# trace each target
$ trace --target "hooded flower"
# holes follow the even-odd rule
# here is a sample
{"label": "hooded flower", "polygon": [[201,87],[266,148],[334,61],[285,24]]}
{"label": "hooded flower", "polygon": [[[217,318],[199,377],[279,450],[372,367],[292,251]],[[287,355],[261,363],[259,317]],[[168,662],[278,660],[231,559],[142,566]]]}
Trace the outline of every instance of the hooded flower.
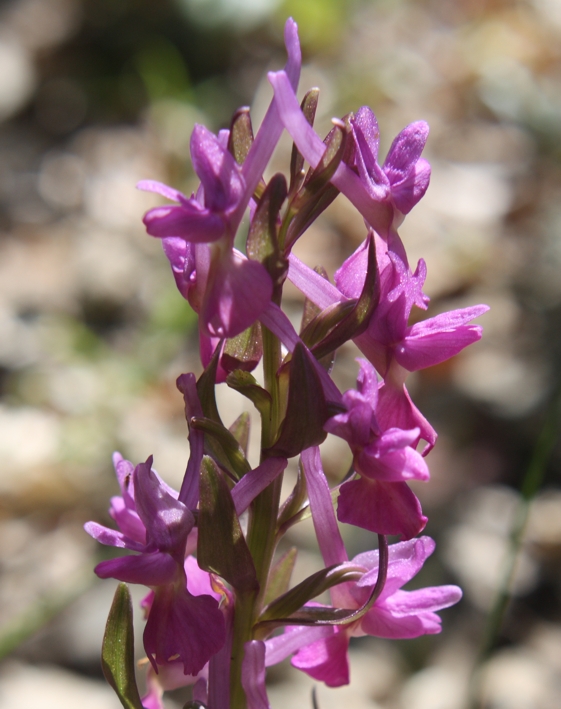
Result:
{"label": "hooded flower", "polygon": [[[239,165],[228,149],[228,130],[215,135],[202,125],[196,125],[191,136],[190,148],[193,167],[201,182],[197,192],[188,197],[177,190],[152,180],[141,181],[137,187],[162,195],[176,204],[150,209],[143,219],[149,235],[165,239],[183,239],[189,246],[182,248],[176,241],[164,243],[179,289],[200,316],[202,333],[209,337],[227,338],[236,336],[252,324],[267,306],[272,294],[272,280],[261,263],[248,259],[233,248],[234,239],[241,220],[283,130],[276,106],[272,103],[243,164]],[[290,18],[285,25],[285,40],[288,56],[285,72],[289,85],[296,89],[300,75],[301,54],[296,25]]]}
{"label": "hooded flower", "polygon": [[362,181],[372,198],[381,201],[389,199],[402,214],[407,214],[424,195],[429,185],[431,169],[428,162],[420,157],[428,136],[429,128],[424,121],[415,122],[406,127],[394,140],[382,167],[378,164],[379,130],[375,115],[369,107],[363,106],[350,120],[355,147],[354,165]]}
{"label": "hooded flower", "polygon": [[[412,591],[405,591],[401,588],[417,574],[435,547],[434,541],[428,537],[423,537],[390,546],[387,578],[382,593],[369,610],[358,620],[348,625],[334,627],[332,634],[300,648],[293,657],[292,664],[316,679],[323,681],[329,686],[340,686],[349,682],[348,650],[350,637],[358,637],[366,635],[392,639],[405,639],[441,632],[441,620],[436,612],[458,602],[462,595],[461,589],[452,585],[423,588]],[[360,608],[367,600],[377,580],[379,557],[378,550],[357,555],[351,563],[363,566],[365,571],[361,579],[353,583],[346,583],[332,589],[332,594],[338,606],[349,608]]]}
{"label": "hooded flower", "polygon": [[[143,584],[153,589],[153,596],[144,635],[145,650],[156,672],[159,666],[180,659],[185,675],[195,675],[222,646],[225,639],[224,619],[216,599],[205,593],[196,596],[188,590],[184,564],[188,536],[194,526],[194,517],[188,508],[174,496],[151,469],[152,458],[137,466],[131,476],[132,486],[127,487],[128,498],[123,498],[125,507],[137,516],[139,524],[134,527],[126,523],[119,533],[92,522],[85,524],[86,531],[102,543],[130,549],[140,553],[101,562],[94,571],[100,578],[115,578],[123,582]],[[120,474],[131,475],[120,460],[117,466]],[[141,526],[144,526],[145,542],[140,541]]]}
{"label": "hooded flower", "polygon": [[329,419],[325,425],[325,429],[347,441],[353,453],[353,465],[360,478],[346,482],[341,486],[338,504],[338,517],[340,521],[356,525],[381,534],[399,534],[406,538],[411,538],[420,532],[426,524],[426,518],[422,515],[419,502],[405,483],[409,479],[427,480],[430,474],[422,456],[414,448],[419,437],[419,429],[382,428],[377,420],[378,386],[376,373],[373,366],[365,360],[359,360],[360,368],[356,390],[349,390],[343,396],[343,404],[348,410]]}

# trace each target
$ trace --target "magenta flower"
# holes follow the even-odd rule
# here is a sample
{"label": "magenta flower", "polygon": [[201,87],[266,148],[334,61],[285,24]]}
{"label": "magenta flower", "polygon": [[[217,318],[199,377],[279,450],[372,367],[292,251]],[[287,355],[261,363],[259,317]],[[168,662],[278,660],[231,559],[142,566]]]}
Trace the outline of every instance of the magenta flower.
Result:
{"label": "magenta flower", "polygon": [[[200,316],[202,332],[207,336],[221,338],[234,337],[252,324],[266,308],[272,293],[272,280],[262,264],[248,259],[233,248],[234,239],[240,222],[282,132],[282,126],[276,106],[272,103],[243,165],[238,164],[227,148],[228,132],[222,130],[217,137],[202,125],[196,125],[192,133],[190,147],[193,166],[202,184],[190,198],[172,188],[152,180],[140,181],[139,188],[160,194],[177,204],[150,209],[145,216],[144,222],[149,234],[165,239],[175,239],[164,244],[180,291]],[[288,19],[285,28],[285,40],[288,56],[285,72],[289,85],[296,89],[300,75],[301,55],[296,24]],[[184,240],[189,246],[181,248],[176,238]]]}
{"label": "magenta flower", "polygon": [[429,128],[424,121],[415,122],[406,127],[394,140],[382,167],[378,164],[379,128],[375,115],[369,107],[363,106],[350,119],[356,151],[353,162],[362,182],[373,199],[379,201],[390,200],[402,214],[407,214],[424,195],[429,185],[431,169],[428,162],[420,157],[428,136]]}
{"label": "magenta flower", "polygon": [[426,525],[426,518],[422,514],[420,504],[405,482],[410,479],[427,480],[429,476],[428,468],[422,456],[414,448],[419,438],[419,429],[404,430],[396,427],[383,429],[377,420],[378,384],[376,373],[372,365],[365,360],[359,360],[360,368],[356,390],[349,390],[343,396],[343,403],[348,410],[327,420],[325,430],[347,440],[352,451],[354,468],[361,478],[346,482],[341,486],[338,502],[338,517],[340,521],[356,525],[380,534],[398,534],[408,539],[419,533]]}
{"label": "magenta flower", "polygon": [[[424,588],[413,591],[405,591],[401,588],[417,574],[435,547],[434,541],[427,536],[389,546],[388,576],[381,595],[367,613],[359,620],[349,625],[334,628],[331,636],[320,639],[298,650],[292,660],[292,664],[316,679],[323,681],[329,686],[338,686],[349,683],[348,648],[350,637],[358,637],[366,635],[394,639],[405,639],[441,632],[441,620],[436,612],[455,604],[461,599],[462,593],[458,587],[453,585]],[[364,566],[364,576],[356,583],[348,583],[332,589],[332,595],[337,597],[337,605],[347,608],[359,608],[367,601],[378,575],[378,550],[361,554],[354,558],[351,563]]]}
{"label": "magenta flower", "polygon": [[94,570],[100,578],[115,578],[121,581],[146,585],[153,590],[153,597],[144,634],[144,647],[155,671],[161,665],[180,659],[185,675],[195,675],[222,646],[225,639],[224,619],[216,599],[208,594],[194,595],[189,591],[185,573],[184,562],[188,536],[194,526],[194,517],[188,508],[174,496],[151,469],[152,458],[137,466],[131,476],[133,496],[124,503],[132,513],[133,501],[136,514],[145,531],[145,544],[140,542],[139,529],[126,523],[130,520],[125,517],[125,527],[119,533],[92,522],[85,524],[88,533],[102,543],[130,549],[140,553],[101,562]]}
{"label": "magenta flower", "polygon": [[[481,338],[482,327],[468,323],[489,309],[485,304],[451,311],[409,326],[408,321],[413,305],[426,310],[428,299],[422,291],[426,273],[426,265],[421,259],[414,274],[396,253],[382,249],[377,254],[380,288],[380,300],[365,331],[353,340],[385,380],[380,390],[377,414],[379,424],[385,428],[419,429],[419,437],[428,442],[425,454],[432,448],[436,440],[436,433],[412,402],[405,387],[407,373],[436,365],[455,355],[467,346]],[[367,264],[367,247],[364,241],[335,274],[336,288],[291,254],[289,277],[294,284],[319,307],[324,308],[347,299],[358,297],[363,288]]]}

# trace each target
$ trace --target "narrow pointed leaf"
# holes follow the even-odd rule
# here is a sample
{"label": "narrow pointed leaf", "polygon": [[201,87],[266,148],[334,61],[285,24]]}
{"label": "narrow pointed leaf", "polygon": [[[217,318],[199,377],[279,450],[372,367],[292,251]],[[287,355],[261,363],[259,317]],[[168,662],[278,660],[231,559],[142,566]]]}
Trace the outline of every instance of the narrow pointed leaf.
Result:
{"label": "narrow pointed leaf", "polygon": [[125,709],[143,709],[135,678],[134,645],[134,638],[131,596],[126,584],[120,583],[116,591],[107,622],[102,647],[102,669],[105,677],[116,693]]}
{"label": "narrow pointed leaf", "polygon": [[199,566],[205,570],[217,574],[226,580],[234,589],[242,592],[257,590],[258,584],[254,564],[239,522],[229,488],[212,459],[205,457],[202,464],[200,487],[200,504],[198,522],[198,538],[197,557]]}
{"label": "narrow pointed leaf", "polygon": [[293,588],[269,604],[260,615],[258,622],[287,618],[300,609],[309,601],[335,585],[348,581],[358,581],[364,574],[364,568],[346,563],[330,566],[315,573]]}
{"label": "narrow pointed leaf", "polygon": [[[298,150],[295,144],[293,146],[291,155],[290,172],[290,186],[289,193],[293,194],[299,190],[303,183],[305,178],[304,167],[304,158]],[[319,98],[319,88],[311,88],[305,95],[301,104],[301,108],[304,115],[309,124],[313,126]]]}
{"label": "narrow pointed leaf", "polygon": [[261,359],[263,352],[262,336],[260,323],[257,321],[247,329],[235,337],[226,340],[223,352],[221,358],[221,365],[227,372],[231,372],[240,369],[244,371],[251,371],[255,369]]}
{"label": "narrow pointed leaf", "polygon": [[303,509],[307,503],[307,488],[305,474],[304,476],[300,462],[298,468],[296,484],[288,497],[282,506],[280,512],[278,519],[278,524],[279,530],[282,529],[286,522]]}
{"label": "narrow pointed leaf", "polygon": [[296,547],[292,547],[279,559],[270,571],[269,577],[263,603],[267,605],[275,599],[285,593],[288,589],[296,560],[298,551]]}
{"label": "narrow pointed leaf", "polygon": [[197,392],[200,400],[204,415],[218,423],[222,423],[218,410],[215,397],[216,375],[222,346],[219,344],[216,348],[214,353],[209,363],[197,381]]}
{"label": "narrow pointed leaf", "polygon": [[206,434],[205,439],[209,437],[217,442],[220,446],[227,459],[229,464],[228,468],[234,471],[236,478],[239,479],[252,469],[246,458],[242,448],[232,433],[221,424],[219,424],[205,417],[192,417],[191,424],[194,429],[202,431]]}
{"label": "narrow pointed leaf", "polygon": [[327,437],[323,427],[328,417],[327,407],[322,384],[318,374],[310,359],[311,355],[300,341],[295,347],[291,359],[286,413],[282,423],[279,436],[273,447],[267,450],[267,455],[290,458],[298,454],[303,450],[312,446],[320,444]]}
{"label": "narrow pointed leaf", "polygon": [[319,359],[323,358],[346,342],[363,333],[368,326],[371,317],[378,304],[380,296],[380,288],[376,265],[376,254],[374,240],[372,232],[369,237],[367,274],[364,285],[360,296],[355,303],[354,307],[329,333],[324,339],[312,348],[313,355]]}
{"label": "narrow pointed leaf", "polygon": [[238,443],[247,458],[247,454],[249,441],[250,427],[251,422],[249,413],[244,411],[238,417],[228,429]]}
{"label": "narrow pointed leaf", "polygon": [[239,370],[236,370],[228,375],[226,381],[229,387],[239,392],[251,401],[263,417],[268,418],[271,404],[271,397],[269,393],[259,385],[257,381],[250,373]]}
{"label": "narrow pointed leaf", "polygon": [[287,276],[288,264],[285,258],[281,256],[278,242],[279,214],[287,194],[286,180],[282,174],[275,174],[271,179],[259,201],[254,215],[251,224],[247,240],[247,254],[249,258],[259,261],[265,266],[275,285],[281,284]]}

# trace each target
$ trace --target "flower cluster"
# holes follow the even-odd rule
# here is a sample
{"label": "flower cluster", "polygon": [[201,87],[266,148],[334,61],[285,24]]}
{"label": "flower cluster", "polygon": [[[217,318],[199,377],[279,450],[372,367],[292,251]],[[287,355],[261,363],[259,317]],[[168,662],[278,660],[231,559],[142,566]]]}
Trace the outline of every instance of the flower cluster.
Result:
{"label": "flower cluster", "polygon": [[[268,75],[275,95],[255,136],[247,108],[238,110],[229,129],[215,135],[198,124],[191,135],[191,157],[201,186],[189,197],[161,183],[145,180],[138,187],[161,194],[174,204],[152,208],[143,218],[148,234],[161,239],[179,291],[198,314],[202,375],[184,374],[178,378],[189,430],[190,456],[180,492],[169,489],[152,468],[152,458],[136,466],[116,454],[114,464],[122,495],[112,499],[110,512],[119,532],[90,521],[85,530],[103,544],[130,550],[134,554],[99,563],[96,574],[146,586],[144,646],[150,663],[144,709],[161,709],[163,690],[192,683],[194,700],[212,709],[267,709],[265,670],[290,655],[295,667],[332,687],[349,683],[348,647],[351,636],[410,638],[441,631],[438,611],[457,602],[462,592],[454,585],[403,591],[435,548],[432,539],[418,536],[428,522],[408,481],[430,479],[426,456],[436,442],[436,432],[413,403],[406,387],[407,374],[445,361],[481,337],[481,327],[470,322],[488,309],[484,304],[411,321],[412,309],[426,310],[429,299],[423,291],[427,265],[421,259],[413,272],[397,228],[429,187],[430,164],[421,156],[429,130],[422,120],[407,126],[395,139],[382,165],[378,162],[379,126],[368,106],[334,123],[323,141],[312,127],[319,94],[313,89],[297,100],[301,56],[296,24],[289,19],[284,32],[288,59],[284,70]],[[293,245],[341,192],[365,220],[365,240],[330,279],[292,254]],[[295,554],[277,555],[278,544],[287,530],[311,513],[325,568],[291,589],[290,580]],[[247,460],[248,417],[243,416],[226,428],[216,405],[215,386],[222,381],[252,402],[261,416],[261,459],[255,467]],[[346,441],[352,455],[352,470],[331,490],[323,471],[319,446],[329,433]],[[361,352],[356,388],[341,394],[330,377],[337,349],[352,339]],[[348,559],[337,521],[364,528],[378,535],[378,548]],[[284,129],[294,142],[289,174],[264,179],[265,169]],[[288,278],[306,299],[299,333],[282,310],[283,284]],[[300,471],[293,492],[280,504],[283,471],[294,457]],[[247,210],[250,216],[244,254],[233,246]],[[134,678],[123,685],[113,684],[130,705]],[[329,589],[332,604],[323,606],[312,600]],[[250,372],[263,360],[264,381],[260,384]],[[388,545],[389,534],[401,539]]]}

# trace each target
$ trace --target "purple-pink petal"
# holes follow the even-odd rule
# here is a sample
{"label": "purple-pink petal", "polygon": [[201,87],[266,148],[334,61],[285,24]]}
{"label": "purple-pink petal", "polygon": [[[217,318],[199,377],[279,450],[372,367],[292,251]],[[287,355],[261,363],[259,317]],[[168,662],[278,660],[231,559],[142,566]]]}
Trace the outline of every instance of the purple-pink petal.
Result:
{"label": "purple-pink petal", "polygon": [[225,232],[225,223],[221,217],[198,203],[194,198],[182,205],[162,206],[151,209],[145,214],[143,221],[149,235],[157,237],[179,236],[192,243],[206,243],[218,240]]}
{"label": "purple-pink petal", "polygon": [[264,460],[264,462],[249,472],[236,484],[232,490],[232,497],[238,515],[242,514],[249,506],[255,497],[267,487],[280,473],[284,471],[288,463],[287,458],[280,458],[275,457]]}
{"label": "purple-pink petal", "polygon": [[313,524],[317,536],[318,544],[326,566],[346,562],[348,558],[346,551],[335,517],[331,495],[328,484],[323,471],[319,447],[315,446],[302,452],[301,459],[307,485]]}
{"label": "purple-pink petal", "polygon": [[339,521],[361,527],[376,533],[390,535],[400,535],[406,540],[418,535],[426,525],[427,519],[422,513],[420,503],[414,494],[404,482],[388,482],[361,478],[345,482],[340,489],[337,514]]}
{"label": "purple-pink petal", "polygon": [[241,681],[246,695],[247,705],[248,709],[270,709],[270,705],[267,696],[265,680],[265,644],[263,641],[253,640],[245,643],[244,648],[244,658],[242,664],[242,674]]}
{"label": "purple-pink petal", "polygon": [[159,550],[183,558],[187,536],[193,527],[195,519],[189,509],[166,490],[151,469],[151,457],[146,463],[140,464],[136,467],[134,476],[135,486],[135,497],[138,513],[146,528],[148,544]]}
{"label": "purple-pink petal", "polygon": [[204,206],[212,212],[223,213],[232,208],[236,207],[244,191],[244,184],[241,175],[241,169],[229,151],[222,144],[219,138],[204,126],[196,124],[191,135],[190,145],[192,162],[196,173],[200,179],[204,190]]}
{"label": "purple-pink petal", "polygon": [[291,661],[293,666],[305,672],[316,680],[323,681],[327,686],[334,687],[345,685],[349,683],[349,671],[348,654],[349,638],[344,628],[336,626],[332,635],[301,648],[294,656]]}
{"label": "purple-pink petal", "polygon": [[84,526],[84,530],[98,542],[105,545],[121,548],[125,548],[140,551],[144,548],[142,544],[136,543],[123,533],[106,527],[95,522],[89,521]]}
{"label": "purple-pink petal", "polygon": [[272,292],[272,280],[261,263],[246,258],[238,252],[229,250],[219,254],[212,261],[210,273],[201,313],[202,320],[209,336],[232,337],[242,332],[255,322],[268,305]]}
{"label": "purple-pink petal", "polygon": [[226,637],[224,619],[215,599],[207,595],[193,596],[183,587],[176,584],[168,584],[157,588],[144,633],[144,645],[146,652],[156,671],[158,664],[165,664],[179,657],[186,675],[196,675],[214,654],[218,652],[224,643]]}
{"label": "purple-pink petal", "polygon": [[143,553],[138,555],[121,557],[114,559],[100,562],[94,569],[95,573],[101,578],[113,578],[128,583],[135,583],[150,586],[156,586],[170,583],[177,575],[177,564],[168,554],[157,552]]}
{"label": "purple-pink petal", "polygon": [[185,201],[188,199],[181,192],[161,182],[154,180],[143,180],[137,183],[136,187],[141,190],[159,194],[172,201],[179,202]]}

